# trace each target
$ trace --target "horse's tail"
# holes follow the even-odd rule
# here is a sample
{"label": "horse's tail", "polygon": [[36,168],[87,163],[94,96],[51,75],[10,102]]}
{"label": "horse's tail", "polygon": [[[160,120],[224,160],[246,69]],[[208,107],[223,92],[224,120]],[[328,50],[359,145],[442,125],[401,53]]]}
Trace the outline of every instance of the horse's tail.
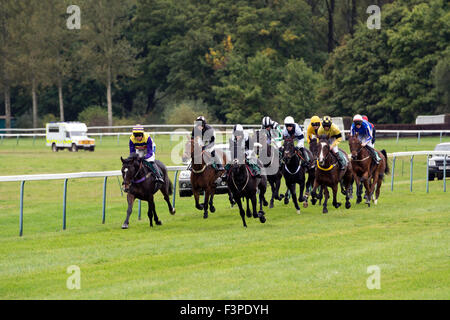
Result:
{"label": "horse's tail", "polygon": [[386,162],[384,173],[387,174],[389,174],[390,171],[388,163],[388,157],[385,149],[382,149],[381,152],[384,155]]}

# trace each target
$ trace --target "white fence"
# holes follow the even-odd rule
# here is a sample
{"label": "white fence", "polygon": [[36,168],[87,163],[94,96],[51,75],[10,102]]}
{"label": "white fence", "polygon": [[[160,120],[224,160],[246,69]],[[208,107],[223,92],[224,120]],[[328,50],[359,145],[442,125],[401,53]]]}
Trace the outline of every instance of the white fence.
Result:
{"label": "white fence", "polygon": [[426,192],[429,193],[429,164],[428,155],[444,155],[443,170],[443,191],[446,192],[446,175],[447,159],[450,155],[450,151],[416,151],[414,152],[396,152],[389,155],[393,157],[391,172],[391,192],[394,188],[394,178],[395,162],[398,157],[410,157],[410,192],[412,192],[413,172],[413,168],[414,156],[423,155],[427,155],[426,174]]}
{"label": "white fence", "polygon": [[[65,173],[59,174],[48,174],[26,175],[4,176],[0,176],[0,182],[21,182],[20,195],[20,222],[19,220],[20,228],[19,235],[23,236],[23,207],[24,203],[23,199],[24,195],[24,186],[26,181],[60,180],[64,180],[63,199],[63,230],[66,230],[66,211],[67,189],[67,185],[68,179],[87,178],[104,177],[103,192],[102,221],[103,225],[105,223],[106,215],[106,186],[108,177],[121,176],[122,174],[120,170],[114,171],[92,172]],[[168,171],[175,171],[175,175],[173,185],[173,195],[172,202],[174,208],[175,206],[175,199],[177,183],[177,178],[179,170],[185,170],[187,166],[167,166]],[[141,202],[139,199],[139,205],[138,214],[139,220],[141,215]]]}

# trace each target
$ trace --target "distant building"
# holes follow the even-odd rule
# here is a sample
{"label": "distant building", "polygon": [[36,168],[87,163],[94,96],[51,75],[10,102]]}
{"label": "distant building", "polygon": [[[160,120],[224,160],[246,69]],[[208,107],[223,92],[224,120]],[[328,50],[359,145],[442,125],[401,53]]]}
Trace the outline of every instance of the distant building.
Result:
{"label": "distant building", "polygon": [[439,124],[450,123],[450,114],[443,114],[439,115],[419,115],[416,119],[415,125],[428,124]]}

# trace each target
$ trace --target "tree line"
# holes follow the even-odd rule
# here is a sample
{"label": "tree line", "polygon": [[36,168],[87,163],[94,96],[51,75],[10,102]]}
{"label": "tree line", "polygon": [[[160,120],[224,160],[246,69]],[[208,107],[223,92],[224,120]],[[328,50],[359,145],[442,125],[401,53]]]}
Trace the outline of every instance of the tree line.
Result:
{"label": "tree line", "polygon": [[[450,48],[450,16],[446,0],[378,0],[131,0],[80,0],[76,2],[61,0],[19,2],[11,0],[1,0],[0,5],[0,102],[9,126],[11,116],[15,117],[17,127],[40,127],[47,121],[66,120],[84,120],[93,125],[108,125],[137,122],[146,123],[191,123],[197,114],[204,114],[210,122],[237,123],[258,123],[265,114],[281,122],[287,114],[299,121],[314,114],[340,116],[362,113],[379,123],[412,122],[418,114],[450,113]],[[381,29],[369,29],[367,8],[374,4],[381,8]],[[67,8],[74,4],[79,8],[79,17]],[[69,28],[71,20],[78,18],[79,28]]]}

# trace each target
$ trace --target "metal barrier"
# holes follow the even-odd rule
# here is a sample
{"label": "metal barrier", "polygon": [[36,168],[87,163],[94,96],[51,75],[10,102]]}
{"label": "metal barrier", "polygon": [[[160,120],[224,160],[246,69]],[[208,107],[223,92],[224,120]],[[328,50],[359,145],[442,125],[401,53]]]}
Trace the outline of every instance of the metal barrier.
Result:
{"label": "metal barrier", "polygon": [[[23,236],[23,230],[24,186],[26,181],[58,180],[64,179],[63,200],[63,230],[66,230],[66,211],[67,189],[67,183],[69,179],[104,177],[103,190],[102,215],[102,222],[104,225],[106,218],[106,186],[108,177],[117,176],[121,176],[122,174],[120,170],[117,171],[91,172],[68,173],[58,174],[47,174],[27,175],[5,176],[0,176],[0,182],[21,182],[20,193],[20,222],[19,220],[20,227],[19,236]],[[172,204],[175,209],[175,201],[178,171],[185,170],[187,166],[167,166],[168,171],[175,171],[173,186],[173,193]],[[138,218],[140,221],[141,211],[141,202],[139,199]]]}
{"label": "metal barrier", "polygon": [[445,155],[443,165],[443,191],[446,192],[446,174],[447,156],[450,156],[450,151],[416,151],[414,152],[396,152],[391,154],[393,158],[391,173],[391,192],[394,188],[394,174],[396,158],[399,157],[410,156],[410,192],[412,192],[413,172],[413,166],[414,156],[419,155],[427,155],[426,176],[426,192],[429,193],[429,166],[428,155]]}

